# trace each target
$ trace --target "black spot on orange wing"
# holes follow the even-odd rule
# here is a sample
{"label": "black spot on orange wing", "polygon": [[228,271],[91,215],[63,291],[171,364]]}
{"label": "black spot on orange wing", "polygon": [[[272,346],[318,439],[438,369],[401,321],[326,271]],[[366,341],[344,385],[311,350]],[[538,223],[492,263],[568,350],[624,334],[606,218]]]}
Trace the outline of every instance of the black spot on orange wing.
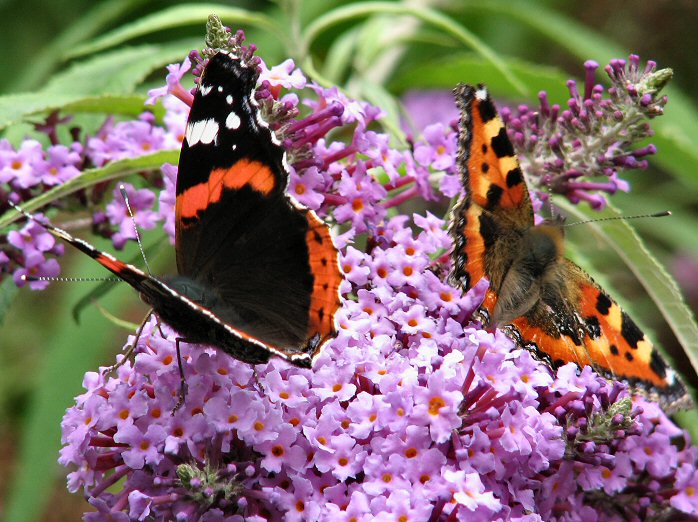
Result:
{"label": "black spot on orange wing", "polygon": [[491,142],[491,146],[497,157],[501,158],[514,156],[514,150],[512,145],[508,137],[506,132],[506,128],[502,126],[499,131],[497,135],[492,138]]}
{"label": "black spot on orange wing", "polygon": [[667,365],[656,350],[652,354],[650,362],[650,366],[654,373],[661,378],[665,380],[667,371]]}
{"label": "black spot on orange wing", "polygon": [[506,183],[508,188],[511,188],[520,184],[523,183],[523,176],[521,171],[518,167],[509,171],[506,178]]}
{"label": "black spot on orange wing", "polygon": [[586,325],[589,336],[593,339],[600,337],[601,333],[600,323],[597,317],[590,316],[585,318]]}
{"label": "black spot on orange wing", "polygon": [[639,343],[644,337],[644,335],[640,329],[624,311],[621,315],[622,324],[621,329],[621,334],[623,337],[633,349],[637,349]]}
{"label": "black spot on orange wing", "polygon": [[498,206],[501,200],[504,193],[504,189],[497,185],[493,184],[488,189],[486,198],[487,200],[487,204],[486,208],[493,208]]}
{"label": "black spot on orange wing", "polygon": [[484,100],[478,100],[479,103],[477,104],[478,112],[483,123],[486,123],[498,117],[498,114],[495,106],[491,99],[488,98]]}
{"label": "black spot on orange wing", "polygon": [[604,293],[600,292],[597,299],[596,305],[596,309],[600,314],[604,315],[608,315],[612,302],[610,298]]}

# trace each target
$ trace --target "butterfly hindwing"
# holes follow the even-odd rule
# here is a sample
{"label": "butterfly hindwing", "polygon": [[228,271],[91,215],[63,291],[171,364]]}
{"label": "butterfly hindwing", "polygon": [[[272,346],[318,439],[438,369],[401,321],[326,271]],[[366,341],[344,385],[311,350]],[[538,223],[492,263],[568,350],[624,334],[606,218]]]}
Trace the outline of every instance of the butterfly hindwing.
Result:
{"label": "butterfly hindwing", "polygon": [[454,240],[452,281],[467,290],[484,277],[491,283],[478,314],[487,327],[502,327],[520,346],[528,348],[553,367],[572,362],[580,366],[591,365],[607,377],[623,379],[661,399],[666,405],[677,404],[687,397],[684,387],[637,325],[581,268],[563,257],[564,235],[559,221],[535,225],[530,196],[506,129],[485,87],[460,85],[455,91],[456,101],[461,113],[459,147],[459,163],[465,194],[454,210],[451,234]]}

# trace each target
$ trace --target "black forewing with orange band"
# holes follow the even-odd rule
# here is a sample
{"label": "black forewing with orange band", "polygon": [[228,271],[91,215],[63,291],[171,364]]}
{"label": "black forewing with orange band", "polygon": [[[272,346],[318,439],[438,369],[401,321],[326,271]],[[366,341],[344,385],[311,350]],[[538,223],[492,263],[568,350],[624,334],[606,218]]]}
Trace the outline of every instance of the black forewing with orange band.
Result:
{"label": "black forewing with orange band", "polygon": [[338,266],[338,253],[327,227],[314,213],[292,201],[285,193],[288,177],[283,150],[263,120],[253,96],[258,72],[228,54],[220,53],[212,57],[205,69],[195,96],[180,157],[176,207],[177,262],[180,275],[191,279],[206,289],[209,309],[220,319],[279,349],[314,354],[335,334],[334,316],[339,306],[338,290],[341,278]]}

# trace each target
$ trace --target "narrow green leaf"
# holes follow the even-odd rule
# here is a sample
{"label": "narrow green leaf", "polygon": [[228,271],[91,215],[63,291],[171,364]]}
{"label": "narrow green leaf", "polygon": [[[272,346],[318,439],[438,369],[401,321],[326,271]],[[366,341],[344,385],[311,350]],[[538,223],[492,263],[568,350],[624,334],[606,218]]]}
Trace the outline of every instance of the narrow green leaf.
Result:
{"label": "narrow green leaf", "polygon": [[[440,60],[435,60],[425,63],[419,63],[402,67],[399,73],[390,81],[390,89],[400,92],[410,89],[445,89],[450,91],[459,82],[474,84],[482,83],[486,84],[495,97],[507,97],[511,99],[521,99],[521,94],[493,64],[472,53],[455,52]],[[507,68],[513,72],[531,95],[527,101],[534,104],[533,94],[545,90],[553,102],[565,100],[568,95],[565,85],[568,75],[556,68],[537,64],[514,58],[504,58]]]}
{"label": "narrow green leaf", "polygon": [[165,111],[161,104],[157,104],[153,106],[145,106],[146,96],[138,94],[124,95],[118,95],[109,94],[105,95],[83,97],[75,101],[61,107],[61,111],[66,114],[83,113],[116,114],[137,117],[146,110],[152,111],[159,120],[164,116]]}
{"label": "narrow green leaf", "polygon": [[[146,96],[137,94],[127,95],[108,95],[92,96],[70,95],[65,96],[49,95],[40,93],[0,96],[0,130],[16,125],[36,115],[43,114],[59,110],[64,114],[86,113],[113,114],[136,117],[146,110],[145,104]],[[147,108],[154,112],[156,118],[161,119],[164,115],[164,109],[160,103]]]}
{"label": "narrow green leaf", "polygon": [[[164,78],[164,66],[173,62],[179,62],[186,53],[194,44],[194,40],[184,40],[172,44],[153,46],[145,46],[123,50],[99,56],[76,65],[56,75],[43,91],[35,93],[28,93],[0,96],[0,130],[16,125],[35,115],[60,110],[65,113],[90,112],[136,116],[147,108],[143,105],[146,98],[142,95],[130,94],[142,83],[145,78],[155,70],[162,69]],[[163,113],[163,109],[159,107],[154,109],[157,115]]]}
{"label": "narrow green leaf", "polygon": [[10,90],[17,92],[37,89],[42,81],[47,78],[51,71],[62,61],[65,54],[82,42],[96,34],[103,28],[146,2],[146,0],[105,0],[107,1],[96,2],[79,18],[53,40],[50,44],[39,51],[22,69],[12,83]]}
{"label": "narrow green leaf", "polygon": [[[132,158],[125,159],[113,162],[103,167],[86,170],[79,176],[40,195],[33,199],[22,204],[23,208],[28,211],[33,211],[55,200],[66,196],[74,192],[101,182],[124,177],[134,173],[160,169],[163,164],[168,163],[177,164],[179,156],[179,150],[167,150]],[[5,228],[21,216],[16,210],[8,210],[0,219],[0,229]]]}
{"label": "narrow green leaf", "polygon": [[[586,224],[616,252],[642,285],[657,307],[684,350],[694,369],[698,373],[698,327],[692,313],[685,303],[677,285],[665,269],[648,250],[633,228],[625,220],[617,220],[609,222]],[[581,206],[575,206],[561,202],[560,205],[565,211],[582,219],[598,219],[608,217],[620,217],[619,213],[609,205],[606,209],[600,212],[591,211]]]}
{"label": "narrow green leaf", "polygon": [[355,51],[355,49],[359,35],[356,28],[352,28],[334,40],[330,45],[325,59],[323,62],[322,75],[334,84],[339,84],[343,79],[350,67],[352,56]]}
{"label": "narrow green leaf", "polygon": [[0,96],[0,130],[20,123],[28,117],[35,114],[57,110],[66,105],[79,101],[81,96],[73,94],[57,94],[49,95],[42,93],[27,93],[25,94],[19,94]]}
{"label": "narrow green leaf", "polygon": [[247,24],[265,29],[271,34],[280,34],[279,29],[273,21],[260,13],[238,8],[230,7],[220,4],[184,4],[171,7],[156,13],[145,16],[134,22],[122,26],[85,45],[73,50],[69,57],[75,57],[93,53],[122,44],[130,40],[164,30],[183,27],[190,25],[197,25],[201,27],[202,41],[204,33],[204,27],[209,14],[217,14],[227,26],[232,23]]}

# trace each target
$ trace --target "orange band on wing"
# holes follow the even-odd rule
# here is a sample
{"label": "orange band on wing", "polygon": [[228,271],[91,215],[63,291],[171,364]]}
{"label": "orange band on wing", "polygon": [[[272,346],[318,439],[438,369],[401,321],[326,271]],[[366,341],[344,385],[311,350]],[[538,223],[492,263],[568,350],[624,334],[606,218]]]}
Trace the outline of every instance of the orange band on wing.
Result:
{"label": "orange band on wing", "polygon": [[228,168],[222,168],[216,169],[211,172],[207,181],[190,187],[178,196],[176,202],[176,213],[178,222],[184,218],[195,218],[198,212],[204,210],[211,204],[220,201],[224,189],[238,189],[247,186],[266,196],[272,192],[277,184],[275,178],[269,167],[260,162],[241,159]]}
{"label": "orange band on wing", "polygon": [[321,344],[335,335],[334,317],[340,306],[339,287],[343,278],[338,265],[338,253],[333,243],[328,227],[311,212],[307,212],[309,227],[306,238],[309,254],[309,263],[314,279],[314,283],[310,306],[310,318],[308,326],[308,334],[309,338],[319,334]]}

